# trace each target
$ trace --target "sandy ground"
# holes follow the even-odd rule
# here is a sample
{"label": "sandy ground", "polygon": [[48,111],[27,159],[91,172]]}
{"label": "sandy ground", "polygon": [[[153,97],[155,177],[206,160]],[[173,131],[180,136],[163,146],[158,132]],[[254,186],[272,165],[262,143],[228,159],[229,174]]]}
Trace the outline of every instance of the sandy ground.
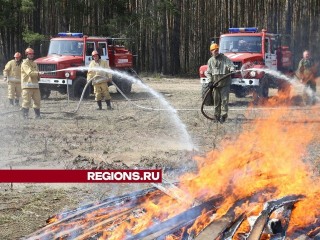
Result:
{"label": "sandy ground", "polygon": [[[89,99],[82,102],[80,109],[76,114],[69,113],[77,108],[78,101],[68,100],[66,96],[53,91],[49,99],[42,101],[42,119],[35,121],[33,111],[30,111],[30,119],[24,120],[16,107],[9,106],[6,95],[6,87],[5,83],[0,83],[0,153],[0,169],[81,169],[114,168],[122,169],[139,167],[156,168],[162,168],[166,177],[171,180],[176,180],[178,175],[195,170],[194,155],[203,155],[210,150],[219,146],[220,141],[238,133],[249,126],[236,120],[255,116],[256,112],[246,113],[248,104],[252,102],[252,96],[237,100],[234,95],[230,94],[230,119],[224,124],[214,123],[204,118],[200,112],[201,94],[199,79],[155,78],[144,77],[144,82],[159,93],[157,97],[143,88],[133,84],[133,92],[127,96],[133,101],[128,101],[115,91],[115,87],[109,87],[112,94],[114,111],[97,111],[93,96]],[[90,202],[150,187],[144,184],[13,184],[1,183],[0,188],[0,239],[18,239],[31,233],[45,225],[45,221],[49,216]],[[169,102],[177,112],[167,111],[167,106],[161,103],[159,96]],[[271,90],[271,95],[276,95],[276,90]]]}

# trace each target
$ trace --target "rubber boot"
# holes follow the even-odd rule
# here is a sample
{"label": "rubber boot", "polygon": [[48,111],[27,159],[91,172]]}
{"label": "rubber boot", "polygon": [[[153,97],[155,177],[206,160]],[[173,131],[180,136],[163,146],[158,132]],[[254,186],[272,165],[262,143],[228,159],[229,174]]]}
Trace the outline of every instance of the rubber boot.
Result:
{"label": "rubber boot", "polygon": [[40,110],[41,109],[38,109],[34,108],[35,116],[36,119],[41,119]]}
{"label": "rubber boot", "polygon": [[113,110],[113,108],[111,106],[111,101],[110,100],[106,100],[107,108],[107,110]]}
{"label": "rubber boot", "polygon": [[218,115],[214,115],[214,117],[215,121],[220,122],[220,116]]}
{"label": "rubber boot", "polygon": [[19,99],[15,99],[15,105],[18,106],[19,106]]}
{"label": "rubber boot", "polygon": [[223,115],[222,117],[221,115],[220,122],[220,123],[224,123],[226,120],[228,116],[229,115]]}
{"label": "rubber boot", "polygon": [[97,102],[98,107],[97,110],[102,110],[102,101],[100,100],[98,101]]}
{"label": "rubber boot", "polygon": [[9,99],[9,101],[10,105],[14,105],[14,100],[13,99]]}
{"label": "rubber boot", "polygon": [[29,113],[29,109],[25,108],[22,108],[22,115],[24,119],[28,119]]}

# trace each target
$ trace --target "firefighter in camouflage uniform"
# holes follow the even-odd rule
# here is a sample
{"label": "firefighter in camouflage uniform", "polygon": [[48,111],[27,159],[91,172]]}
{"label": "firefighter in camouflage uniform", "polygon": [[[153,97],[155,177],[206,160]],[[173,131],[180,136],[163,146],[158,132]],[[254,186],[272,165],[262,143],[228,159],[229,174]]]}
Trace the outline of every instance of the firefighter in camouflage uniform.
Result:
{"label": "firefighter in camouflage uniform", "polygon": [[19,105],[19,99],[21,96],[21,69],[22,57],[21,53],[17,52],[14,55],[14,59],[9,61],[5,66],[5,69],[3,70],[4,80],[8,82],[8,95],[9,103],[12,105]]}
{"label": "firefighter in camouflage uniform", "polygon": [[26,48],[25,53],[27,58],[22,62],[21,69],[21,75],[22,97],[22,112],[24,118],[28,118],[29,110],[31,106],[31,100],[33,100],[33,107],[35,114],[36,118],[41,118],[40,113],[40,104],[41,98],[39,86],[39,81],[41,72],[39,72],[37,64],[33,61],[34,55],[34,50],[30,48]]}
{"label": "firefighter in camouflage uniform", "polygon": [[110,68],[108,62],[100,59],[100,55],[97,51],[93,51],[92,56],[93,60],[90,62],[87,77],[87,81],[90,81],[92,78],[92,84],[94,88],[95,100],[96,102],[97,100],[98,108],[97,110],[102,110],[102,100],[106,100],[107,108],[108,110],[112,110],[111,103],[111,97],[109,92],[108,83],[111,79],[111,74],[106,73],[105,71],[100,71],[96,69],[99,68]]}
{"label": "firefighter in camouflage uniform", "polygon": [[314,105],[316,101],[316,95],[315,97],[316,91],[316,79],[317,65],[312,58],[311,59],[310,52],[306,49],[303,53],[303,57],[300,61],[298,67],[297,75],[299,76],[300,80],[305,86],[303,92],[303,97],[307,105]]}
{"label": "firefighter in camouflage uniform", "polygon": [[[234,66],[232,61],[222,53],[219,53],[219,46],[214,43],[210,45],[210,49],[212,56],[208,61],[208,69],[207,74],[209,81],[208,87],[212,89],[214,84],[221,78],[225,75],[229,73],[234,71]],[[231,81],[231,77],[229,76],[224,79],[217,84],[213,90],[212,95],[213,93],[214,116],[216,120],[222,123],[227,119],[228,115],[228,110],[229,96]]]}

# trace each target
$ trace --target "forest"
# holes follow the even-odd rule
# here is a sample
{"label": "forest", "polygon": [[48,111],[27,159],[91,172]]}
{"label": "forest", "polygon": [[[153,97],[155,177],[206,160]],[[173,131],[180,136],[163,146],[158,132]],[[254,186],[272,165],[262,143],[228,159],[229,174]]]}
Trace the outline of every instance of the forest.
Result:
{"label": "forest", "polygon": [[0,0],[0,66],[13,57],[14,52],[19,51],[23,52],[25,48],[29,46],[34,48],[38,57],[46,54],[46,47],[51,37],[55,36],[59,32],[67,31],[74,32],[81,32],[87,35],[130,38],[129,47],[135,55],[135,66],[138,71],[168,75],[191,75],[196,76],[199,66],[205,64],[210,56],[209,47],[211,40],[228,31],[228,27],[257,27],[283,36],[285,44],[289,46],[293,53],[295,66],[301,57],[303,49],[310,49],[314,58],[318,58],[320,51],[319,46],[320,34],[319,30],[320,14],[320,0],[266,0],[260,1],[250,0],[93,0]]}

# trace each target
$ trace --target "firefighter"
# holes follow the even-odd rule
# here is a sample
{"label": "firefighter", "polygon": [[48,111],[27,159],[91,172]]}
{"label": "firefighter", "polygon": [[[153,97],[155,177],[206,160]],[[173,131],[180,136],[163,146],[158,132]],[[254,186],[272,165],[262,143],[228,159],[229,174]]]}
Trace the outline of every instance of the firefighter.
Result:
{"label": "firefighter", "polygon": [[308,105],[314,105],[316,101],[316,95],[315,97],[316,91],[316,79],[317,65],[313,59],[311,58],[310,53],[307,49],[303,53],[303,57],[300,61],[298,66],[297,75],[299,76],[300,80],[305,86],[303,92],[303,97],[305,101]]}
{"label": "firefighter", "polygon": [[40,76],[39,75],[44,73],[38,71],[37,64],[33,61],[34,57],[34,50],[31,48],[27,48],[25,51],[26,57],[23,61],[21,67],[21,75],[22,97],[22,112],[24,119],[28,118],[29,113],[29,109],[31,106],[31,98],[33,101],[33,107],[35,114],[35,118],[41,118],[40,111],[40,104],[41,98],[39,86],[39,80]]}
{"label": "firefighter", "polygon": [[14,55],[14,59],[9,61],[5,66],[5,69],[3,70],[4,80],[8,82],[8,96],[9,102],[12,106],[13,105],[19,106],[19,99],[21,96],[21,70],[22,56],[20,52],[16,52]]}
{"label": "firefighter", "polygon": [[225,122],[228,116],[228,110],[229,96],[231,81],[231,76],[227,77],[221,81],[216,85],[214,89],[213,88],[215,83],[226,74],[234,71],[234,66],[232,61],[223,54],[219,52],[219,48],[218,44],[214,43],[210,45],[210,50],[212,57],[208,61],[208,69],[207,73],[209,81],[208,87],[214,91],[212,93],[213,97],[214,115],[215,119],[221,123]]}
{"label": "firefighter", "polygon": [[[96,101],[98,106],[97,110],[102,110],[102,100],[106,99],[105,100],[107,107],[108,110],[112,110],[111,103],[111,97],[109,92],[108,83],[111,79],[111,75],[102,70],[100,71],[95,68],[106,68],[106,69],[110,68],[108,62],[106,61],[101,60],[100,56],[98,52],[94,50],[92,53],[92,58],[94,59],[90,62],[87,77],[87,81],[90,81],[92,78],[92,84],[94,88],[95,100]],[[94,68],[95,69],[90,69],[90,68]]]}

